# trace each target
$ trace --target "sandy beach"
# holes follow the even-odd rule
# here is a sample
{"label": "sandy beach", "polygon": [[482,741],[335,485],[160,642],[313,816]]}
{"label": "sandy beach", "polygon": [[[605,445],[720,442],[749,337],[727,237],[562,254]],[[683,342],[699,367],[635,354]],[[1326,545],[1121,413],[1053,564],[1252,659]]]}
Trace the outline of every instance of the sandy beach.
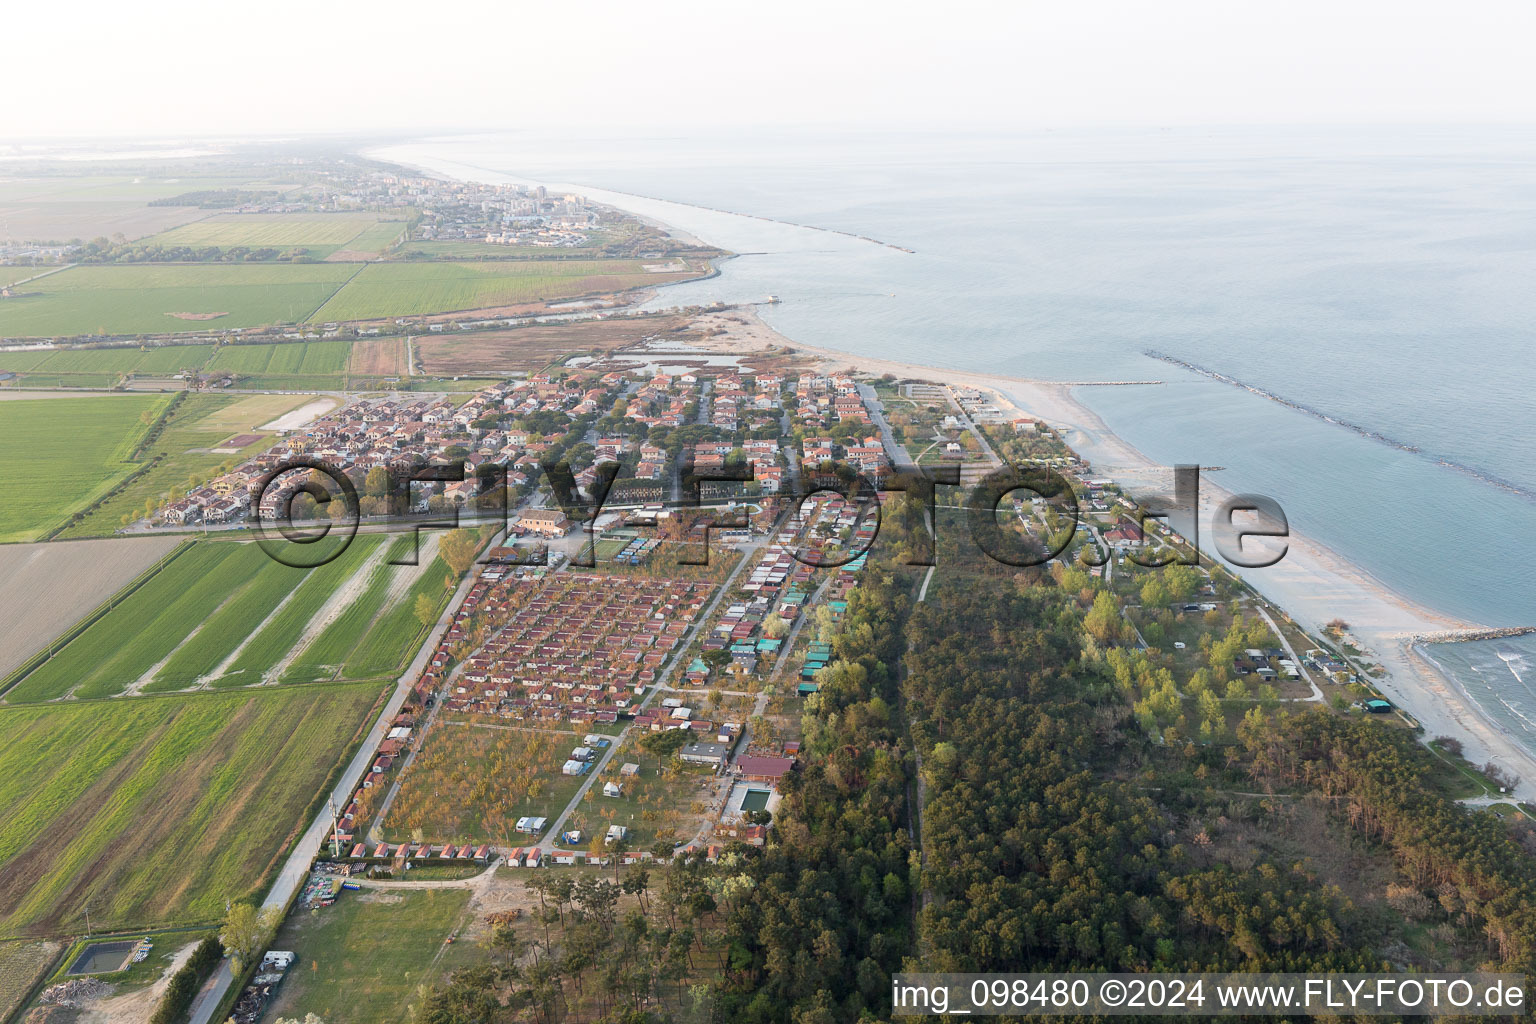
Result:
{"label": "sandy beach", "polygon": [[[1412,602],[1334,551],[1292,531],[1285,559],[1264,569],[1233,569],[1276,606],[1313,633],[1337,617],[1349,622],[1354,639],[1387,670],[1387,678],[1374,680],[1386,696],[1420,720],[1426,737],[1451,736],[1462,742],[1466,758],[1473,763],[1495,762],[1523,780],[1515,793],[1524,797],[1536,792],[1536,758],[1471,702],[1442,672],[1412,648],[1411,638],[1428,633],[1479,628],[1481,624],[1451,618]],[[1102,419],[1077,398],[1078,386],[933,367],[846,353],[796,342],[777,333],[749,307],[701,317],[704,324],[725,330],[703,347],[734,352],[784,346],[819,357],[824,367],[931,380],[979,390],[992,395],[1005,414],[1026,414],[1046,421],[1092,467],[1093,476],[1111,479],[1138,496],[1172,495],[1173,468],[1159,465],[1108,429]],[[1231,493],[1206,477],[1201,477],[1201,530],[1208,530],[1213,512]]]}

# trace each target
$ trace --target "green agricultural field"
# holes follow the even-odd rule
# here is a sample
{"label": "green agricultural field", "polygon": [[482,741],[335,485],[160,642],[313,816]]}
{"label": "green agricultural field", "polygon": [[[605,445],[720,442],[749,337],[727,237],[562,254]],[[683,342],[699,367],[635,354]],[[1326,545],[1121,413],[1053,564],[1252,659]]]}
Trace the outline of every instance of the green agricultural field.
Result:
{"label": "green agricultural field", "polygon": [[386,1024],[407,1020],[409,1004],[419,999],[418,987],[439,980],[453,970],[473,962],[478,951],[469,941],[446,945],[448,936],[469,924],[468,890],[445,889],[382,894],[346,893],[335,905],[316,914],[293,914],[279,932],[274,947],[296,952],[298,961],[281,986],[270,1012],[271,1017],[302,1019],[311,1012],[329,1024]]}
{"label": "green agricultural field", "polygon": [[144,692],[184,689],[220,666],[304,580],[308,571],[288,566],[264,556],[251,576],[179,646],[144,688]]}
{"label": "green agricultural field", "polygon": [[295,658],[284,675],[284,681],[304,682],[331,677],[344,665],[387,603],[392,585],[402,573],[412,572],[412,567],[391,564],[391,560],[402,557],[409,551],[413,538],[405,535],[392,541],[382,561],[373,568],[365,590],[355,598],[339,616]]}
{"label": "green agricultural field", "polygon": [[249,637],[226,677],[214,683],[221,686],[252,684],[287,653],[329,595],[354,572],[381,538],[359,536],[345,554],[312,571],[278,565],[257,543],[198,542],[5,693],[7,704],[54,700],[67,695],[82,699],[114,696],[129,691],[180,688],[216,668]]}
{"label": "green agricultural field", "polygon": [[100,396],[0,402],[0,481],[0,543],[31,540],[106,493],[134,467],[126,461],[148,429],[144,416],[153,418],[170,400],[162,395],[105,395]]}
{"label": "green agricultural field", "polygon": [[398,672],[417,648],[427,631],[415,614],[415,606],[419,595],[427,595],[440,613],[452,592],[447,583],[451,581],[451,573],[441,558],[434,558],[430,564],[421,567],[419,577],[401,598],[387,608],[357,645],[346,662],[343,672],[344,678],[366,678]]}
{"label": "green agricultural field", "polygon": [[187,368],[200,368],[213,353],[213,346],[208,344],[191,344],[141,348],[134,346],[120,346],[105,348],[54,349],[41,351],[0,353],[0,366],[8,370],[25,372],[74,373],[136,373],[140,374],[175,373]]}
{"label": "green agricultural field", "polygon": [[343,378],[335,375],[316,376],[294,375],[271,376],[267,375],[241,376],[239,383],[241,388],[289,391],[317,391],[340,390]]}
{"label": "green agricultural field", "polygon": [[66,335],[157,333],[247,327],[306,321],[358,268],[344,264],[168,264],[92,266],[76,267],[23,286],[14,297],[0,301],[0,335],[23,337]]}
{"label": "green agricultural field", "polygon": [[323,787],[359,736],[382,687],[374,683],[232,694],[201,694],[0,709],[0,930],[13,935],[79,934],[88,905],[92,928],[102,930],[217,921],[227,902],[254,896],[312,810]]}
{"label": "green agricultural field", "polygon": [[147,504],[167,497],[172,487],[189,490],[193,480],[207,481],[221,470],[265,449],[277,435],[271,434],[234,454],[209,451],[236,434],[248,433],[309,400],[306,395],[239,395],[212,393],[188,393],[170,415],[161,433],[141,454],[142,464],[151,466],[146,473],[136,477],[81,522],[62,531],[60,539],[109,535],[121,526],[124,515],[136,520],[145,513]]}
{"label": "green agricultural field", "polygon": [[461,263],[376,263],[368,265],[315,314],[316,321],[339,321],[432,314],[522,304],[660,284],[697,275],[644,272],[644,260],[538,260]]}
{"label": "green agricultural field", "polygon": [[[315,246],[344,247],[356,237],[377,227],[378,218],[374,213],[332,213],[258,214],[218,214],[171,230],[146,240],[146,244],[227,248],[237,246],[283,248]],[[396,226],[396,233],[404,227],[402,222]]]}
{"label": "green agricultural field", "polygon": [[52,386],[109,388],[117,385],[125,374],[147,377],[162,377],[200,368],[212,354],[213,346],[205,344],[140,347],[131,346],[91,349],[61,349],[27,352],[0,352],[0,370],[22,373],[24,385],[30,388]]}
{"label": "green agricultural field", "polygon": [[211,371],[225,371],[245,375],[291,376],[340,376],[344,374],[350,357],[350,342],[335,340],[253,345],[228,345],[221,348],[207,368]]}
{"label": "green agricultural field", "polygon": [[355,237],[349,240],[343,248],[351,252],[381,254],[403,235],[407,226],[404,221],[381,221],[363,230]]}
{"label": "green agricultural field", "polygon": [[104,390],[112,389],[120,383],[120,374],[72,374],[28,373],[24,379],[25,390],[46,390],[68,388],[77,388]]}
{"label": "green agricultural field", "polygon": [[301,639],[312,620],[336,591],[353,576],[385,538],[378,534],[359,534],[340,556],[325,564],[309,571],[293,596],[252,637],[223,676],[212,682],[215,687],[242,686],[261,682],[264,674],[280,662]]}
{"label": "green agricultural field", "polygon": [[44,266],[25,266],[5,265],[0,267],[0,288],[28,278],[47,273],[51,268]]}

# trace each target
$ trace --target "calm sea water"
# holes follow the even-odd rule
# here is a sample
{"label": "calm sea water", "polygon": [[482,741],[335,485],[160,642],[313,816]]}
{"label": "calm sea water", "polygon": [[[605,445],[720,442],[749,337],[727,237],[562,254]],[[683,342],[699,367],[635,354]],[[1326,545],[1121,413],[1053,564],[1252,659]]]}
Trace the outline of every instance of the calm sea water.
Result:
{"label": "calm sea water", "polygon": [[[1496,625],[1536,625],[1536,452],[1536,133],[1488,128],[1313,132],[1193,131],[1011,135],[774,135],[568,140],[512,135],[441,139],[399,150],[553,184],[572,183],[672,201],[625,198],[621,204],[742,254],[716,279],[666,290],[658,304],[782,297],[763,316],[787,336],[814,345],[941,366],[1055,380],[1162,379],[1166,385],[1078,390],[1114,431],[1160,462],[1221,465],[1223,486],[1275,496],[1297,530],[1329,545],[1414,601],[1456,617]],[[1490,644],[1449,647],[1441,661],[1514,729],[1536,718],[1536,697]],[[1152,349],[1278,395],[1307,412],[1146,356]],[[911,252],[733,213],[870,236]],[[1526,637],[1506,647],[1536,666],[1536,643]]]}

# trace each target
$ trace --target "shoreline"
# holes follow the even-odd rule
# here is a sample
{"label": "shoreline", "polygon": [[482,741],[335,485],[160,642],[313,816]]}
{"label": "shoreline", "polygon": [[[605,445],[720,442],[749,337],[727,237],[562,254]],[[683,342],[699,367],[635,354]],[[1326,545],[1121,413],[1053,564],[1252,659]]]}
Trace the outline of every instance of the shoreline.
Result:
{"label": "shoreline", "polygon": [[[1344,618],[1363,652],[1381,663],[1387,674],[1370,682],[1421,723],[1424,741],[1444,735],[1461,741],[1466,759],[1476,766],[1492,760],[1521,778],[1512,800],[1536,793],[1536,757],[1414,645],[1421,634],[1482,629],[1483,624],[1461,620],[1419,605],[1326,546],[1292,530],[1287,555],[1278,565],[1254,571],[1229,567],[1274,607],[1314,634],[1335,617]],[[798,342],[778,333],[753,308],[737,306],[727,311],[744,320],[746,329],[714,341],[752,347],[782,346],[815,356],[825,367],[930,380],[974,389],[992,395],[1001,409],[1040,418],[1062,433],[1063,440],[1089,464],[1094,474],[1112,479],[1134,494],[1166,493],[1172,490],[1172,468],[1161,466],[1108,428],[1102,419],[1073,393],[1080,386],[943,368],[843,352]],[[1232,492],[1206,477],[1201,477],[1200,516],[1203,523]]]}
{"label": "shoreline", "polygon": [[[1421,723],[1424,741],[1444,734],[1462,741],[1465,759],[1476,765],[1490,760],[1521,778],[1510,798],[1536,794],[1536,756],[1413,646],[1416,637],[1426,633],[1479,629],[1484,625],[1461,620],[1416,604],[1337,552],[1292,531],[1284,560],[1263,570],[1233,570],[1273,606],[1315,634],[1332,618],[1343,618],[1363,652],[1379,661],[1386,675],[1371,682]],[[1171,492],[1172,468],[1160,466],[1107,427],[1102,418],[1076,396],[1074,385],[928,366],[839,351],[794,341],[767,324],[753,306],[732,306],[726,311],[742,318],[743,331],[731,331],[714,341],[756,347],[780,346],[815,355],[831,366],[960,385],[990,394],[1001,407],[1042,419],[1061,432],[1064,441],[1100,475],[1137,494]],[[453,161],[400,161],[372,152],[365,155],[413,167],[429,175],[458,176],[442,165],[510,183],[529,180]],[[1203,522],[1231,492],[1202,476],[1199,516]],[[596,191],[614,195],[613,189],[568,185],[571,192]],[[647,214],[647,219],[676,235],[688,234]]]}

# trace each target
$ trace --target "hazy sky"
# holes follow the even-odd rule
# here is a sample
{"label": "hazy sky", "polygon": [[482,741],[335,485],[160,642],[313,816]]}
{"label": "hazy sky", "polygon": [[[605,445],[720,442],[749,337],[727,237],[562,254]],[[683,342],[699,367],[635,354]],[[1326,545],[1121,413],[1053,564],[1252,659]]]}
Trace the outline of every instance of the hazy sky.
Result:
{"label": "hazy sky", "polygon": [[1007,125],[1536,121],[1536,5],[1520,0],[1429,4],[1400,0],[1246,3],[1241,0],[1117,0],[992,3],[834,2],[546,2],[459,0],[347,3],[283,0],[233,6],[197,1],[13,3],[5,15],[3,55],[8,100],[0,117],[0,137],[449,130],[551,125],[668,127],[710,124]]}

